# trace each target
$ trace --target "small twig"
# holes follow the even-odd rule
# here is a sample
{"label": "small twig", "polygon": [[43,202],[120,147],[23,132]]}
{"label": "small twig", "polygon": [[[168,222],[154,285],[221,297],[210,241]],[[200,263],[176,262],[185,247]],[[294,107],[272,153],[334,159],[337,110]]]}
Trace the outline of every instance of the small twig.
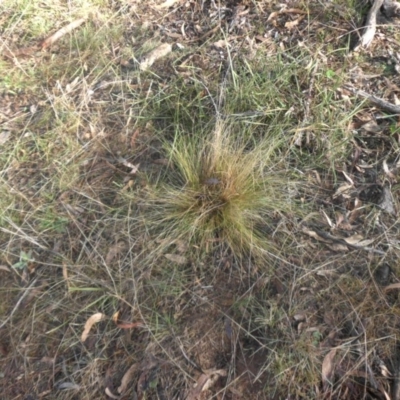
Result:
{"label": "small twig", "polygon": [[340,244],[345,245],[356,250],[362,250],[370,252],[381,255],[385,255],[387,253],[386,252],[376,249],[370,247],[362,246],[355,244],[351,244],[345,241],[344,239],[338,238],[324,231],[317,229],[313,229],[319,236],[329,241],[335,242]]}
{"label": "small twig", "polygon": [[81,25],[86,21],[86,18],[82,18],[72,22],[59,30],[49,37],[42,42],[41,45],[42,50],[45,49],[53,44],[57,41],[63,36],[67,34]]}
{"label": "small twig", "polygon": [[24,292],[17,302],[10,314],[0,325],[0,329],[2,329],[10,320],[19,307],[22,302],[29,292],[30,289],[34,286],[38,279],[39,278],[35,278],[30,284],[27,288],[24,289]]}
{"label": "small twig", "polygon": [[382,109],[390,112],[397,115],[400,114],[400,106],[395,105],[384,100],[374,95],[372,95],[362,90],[354,88],[348,85],[344,85],[343,88],[358,96],[366,99],[369,101]]}
{"label": "small twig", "polygon": [[362,47],[367,47],[371,44],[373,39],[375,35],[376,29],[377,15],[382,5],[384,0],[375,0],[367,16],[364,31],[358,43],[353,50],[355,51]]}

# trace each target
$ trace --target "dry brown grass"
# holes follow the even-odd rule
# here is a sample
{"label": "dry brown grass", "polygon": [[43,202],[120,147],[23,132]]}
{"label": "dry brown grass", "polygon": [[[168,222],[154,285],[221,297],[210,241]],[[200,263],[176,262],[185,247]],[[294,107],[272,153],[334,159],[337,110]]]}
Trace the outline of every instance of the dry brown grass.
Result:
{"label": "dry brown grass", "polygon": [[[399,86],[398,78],[386,64],[365,54],[346,57],[347,35],[358,21],[351,2],[292,2],[293,9],[308,9],[308,14],[282,13],[268,20],[271,11],[280,11],[267,1],[246,2],[243,14],[232,2],[204,2],[175,3],[172,9],[158,9],[144,2],[114,3],[83,1],[77,3],[24,1],[3,2],[1,50],[13,50],[15,57],[1,57],[0,176],[0,376],[3,398],[91,399],[117,393],[125,372],[132,372],[121,398],[180,399],[196,394],[195,384],[215,375],[218,379],[196,398],[257,399],[370,399],[395,389],[384,368],[397,377],[396,357],[400,316],[397,289],[384,290],[399,279],[399,219],[368,202],[359,203],[359,192],[377,183],[390,186],[395,207],[398,203],[398,128],[395,119],[384,118],[379,135],[361,128],[377,112],[344,97],[336,89],[347,79],[356,61],[370,74],[383,74]],[[361,233],[375,252],[348,248],[341,242],[317,240],[303,234],[303,229],[324,231],[341,239]],[[18,50],[34,46],[66,24],[84,16],[88,20],[45,51],[37,50],[28,55]],[[138,68],[142,56],[164,42],[174,44],[173,51],[144,72]],[[100,312],[104,317],[91,327],[87,341],[80,340],[87,319]],[[384,46],[370,50],[388,57]],[[304,16],[291,30],[284,25]],[[384,158],[395,178],[383,170]],[[375,85],[385,96],[383,79]],[[329,371],[329,381],[321,375]]]}

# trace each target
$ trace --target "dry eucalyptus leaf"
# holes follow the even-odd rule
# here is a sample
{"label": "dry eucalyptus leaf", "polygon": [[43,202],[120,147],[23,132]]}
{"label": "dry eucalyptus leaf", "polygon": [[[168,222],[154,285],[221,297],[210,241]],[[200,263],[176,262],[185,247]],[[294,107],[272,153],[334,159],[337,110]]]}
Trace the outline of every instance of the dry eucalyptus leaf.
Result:
{"label": "dry eucalyptus leaf", "polygon": [[279,12],[275,12],[277,11],[273,12],[269,15],[269,16],[267,20],[267,22],[271,21],[271,20],[276,18],[279,14]]}
{"label": "dry eucalyptus leaf", "polygon": [[299,9],[291,8],[289,9],[283,9],[279,11],[275,12],[272,12],[269,16],[267,20],[267,22],[271,20],[276,18],[278,15],[285,14],[307,14],[307,12]]}
{"label": "dry eucalyptus leaf", "polygon": [[99,322],[105,318],[105,315],[102,313],[97,313],[95,314],[94,314],[86,321],[83,332],[82,331],[81,340],[83,342],[85,342],[93,325]]}
{"label": "dry eucalyptus leaf", "polygon": [[175,264],[183,265],[187,263],[187,261],[186,257],[180,255],[170,254],[165,254],[165,258],[166,258],[171,261],[177,263]]}
{"label": "dry eucalyptus leaf", "polygon": [[348,193],[349,190],[353,188],[353,185],[345,183],[343,183],[336,191],[333,196],[334,199],[342,195],[346,198],[346,197],[349,198],[350,196]]}
{"label": "dry eucalyptus leaf", "polygon": [[112,317],[112,319],[116,324],[118,323],[120,311],[118,311],[114,313]]}
{"label": "dry eucalyptus leaf", "polygon": [[117,390],[119,394],[125,393],[127,389],[130,382],[133,380],[134,374],[138,368],[138,363],[134,363],[126,372],[122,378],[121,380],[121,384],[118,388]]}
{"label": "dry eucalyptus leaf", "polygon": [[213,43],[213,46],[217,48],[218,49],[224,49],[228,47],[229,45],[229,44],[226,40],[222,39],[220,40],[216,41],[218,42]]}
{"label": "dry eucalyptus leaf", "polygon": [[217,370],[212,369],[204,371],[197,380],[195,387],[192,389],[186,398],[186,400],[198,400],[201,395],[201,393],[211,388],[217,381],[221,377],[227,376],[227,371],[223,369]]}
{"label": "dry eucalyptus leaf", "polygon": [[135,174],[138,172],[140,164],[137,164],[135,165],[131,163],[122,157],[121,157],[117,159],[119,160],[118,161],[126,167],[131,169],[130,174]]}
{"label": "dry eucalyptus leaf", "polygon": [[154,8],[161,9],[168,8],[172,6],[177,2],[180,0],[167,0],[162,4],[157,6]]}
{"label": "dry eucalyptus leaf", "polygon": [[168,43],[164,43],[159,46],[155,49],[146,55],[140,64],[140,70],[144,71],[146,70],[154,64],[154,62],[163,57],[169,54],[172,50],[172,46]]}
{"label": "dry eucalyptus leaf", "polygon": [[361,127],[361,128],[368,132],[377,134],[378,133],[379,133],[384,129],[378,125],[375,121],[370,121],[366,123]]}
{"label": "dry eucalyptus leaf", "polygon": [[396,289],[400,289],[400,283],[395,283],[390,285],[389,285],[384,288],[384,290],[385,292],[391,290]]}
{"label": "dry eucalyptus leaf", "polygon": [[376,239],[364,239],[366,240],[362,240],[356,244],[358,245],[356,246],[365,247],[366,247],[372,244],[375,240]]}
{"label": "dry eucalyptus leaf", "polygon": [[327,246],[332,250],[336,252],[346,252],[350,249],[345,245],[340,243],[332,243]]}
{"label": "dry eucalyptus leaf", "polygon": [[322,215],[323,214],[328,224],[332,229],[335,225],[330,218],[323,209],[322,211]]}
{"label": "dry eucalyptus leaf", "polygon": [[303,227],[302,232],[315,239],[322,242],[327,243],[331,243],[331,241],[325,239],[319,235],[314,231],[309,230]]}
{"label": "dry eucalyptus leaf", "polygon": [[349,184],[353,186],[354,184],[354,182],[350,176],[343,170],[342,173],[348,182]]}
{"label": "dry eucalyptus leaf", "polygon": [[305,18],[303,16],[293,21],[289,21],[285,23],[285,28],[287,28],[289,30],[293,29],[296,26]]}
{"label": "dry eucalyptus leaf", "polygon": [[383,169],[385,173],[391,180],[396,181],[396,175],[392,172],[391,172],[387,163],[387,160],[384,160],[382,164],[383,168]]}
{"label": "dry eucalyptus leaf", "polygon": [[80,386],[74,383],[70,382],[64,382],[57,385],[56,386],[57,389],[60,390],[80,390]]}
{"label": "dry eucalyptus leaf", "polygon": [[113,399],[116,399],[117,400],[121,398],[121,397],[114,394],[112,392],[108,387],[106,387],[105,392],[107,396]]}
{"label": "dry eucalyptus leaf", "polygon": [[205,383],[203,386],[202,391],[204,391],[210,389],[217,381],[220,377],[228,376],[227,375],[227,371],[223,369],[216,370],[213,369],[211,370],[206,371],[206,372],[209,377],[209,378]]}
{"label": "dry eucalyptus leaf", "polygon": [[330,384],[334,369],[333,362],[337,350],[332,348],[324,358],[322,365],[322,379],[324,387],[329,386]]}
{"label": "dry eucalyptus leaf", "polygon": [[349,237],[345,238],[344,237],[345,242],[349,244],[354,245],[358,244],[363,240],[363,236],[360,234],[355,234]]}
{"label": "dry eucalyptus leaf", "polygon": [[120,315],[120,311],[118,311],[113,314],[112,319],[119,329],[130,329],[138,327],[143,327],[145,326],[142,322],[138,321],[134,322],[130,322],[120,321],[119,319]]}

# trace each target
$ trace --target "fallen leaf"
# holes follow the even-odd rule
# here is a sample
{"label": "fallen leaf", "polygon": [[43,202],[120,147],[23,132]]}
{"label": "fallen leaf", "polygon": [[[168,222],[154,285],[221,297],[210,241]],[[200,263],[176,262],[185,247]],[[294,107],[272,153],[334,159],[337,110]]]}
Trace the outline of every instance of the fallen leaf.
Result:
{"label": "fallen leaf", "polygon": [[172,47],[169,43],[164,43],[159,46],[148,54],[144,58],[140,64],[140,70],[144,71],[146,70],[153,65],[155,61],[165,56],[171,52],[172,51]]}
{"label": "fallen leaf", "polygon": [[353,245],[357,244],[361,241],[363,240],[363,236],[360,234],[355,234],[349,237],[345,238],[344,237],[344,241],[349,244]]}
{"label": "fallen leaf", "polygon": [[396,181],[396,175],[391,172],[388,166],[387,161],[388,160],[384,160],[382,165],[385,173],[392,181]]}
{"label": "fallen leaf", "polygon": [[342,173],[348,182],[349,184],[353,186],[354,184],[354,182],[350,176],[344,171],[342,171]]}
{"label": "fallen leaf", "polygon": [[120,311],[118,311],[114,313],[112,317],[112,319],[116,324],[118,323],[118,319],[119,317]]}
{"label": "fallen leaf", "polygon": [[384,291],[385,292],[386,292],[393,289],[400,289],[400,283],[395,283],[387,286],[383,289]]}
{"label": "fallen leaf", "polygon": [[57,385],[56,386],[57,389],[60,390],[80,390],[80,386],[74,383],[70,382],[64,382]]}
{"label": "fallen leaf", "polygon": [[226,40],[222,39],[218,41],[214,43],[213,42],[213,46],[217,48],[218,49],[224,49],[229,46],[229,44]]}
{"label": "fallen leaf", "polygon": [[84,23],[86,20],[86,18],[82,18],[72,22],[66,26],[62,28],[52,35],[43,41],[41,45],[43,51],[44,48],[45,49],[53,44],[57,41],[63,36],[67,34]]}
{"label": "fallen leaf", "polygon": [[280,11],[276,12],[272,12],[269,16],[267,20],[267,22],[275,18],[279,15],[284,14],[289,14],[293,13],[298,14],[307,14],[307,12],[299,9],[295,9],[291,8],[293,9],[284,9]]}
{"label": "fallen leaf", "polygon": [[154,164],[168,166],[166,167],[170,166],[170,161],[168,159],[164,158],[158,158],[160,159],[153,160],[152,163]]}
{"label": "fallen leaf", "polygon": [[314,231],[308,230],[305,227],[304,229],[303,227],[302,232],[315,239],[322,242],[327,243],[331,243],[331,241],[326,239],[325,239],[319,235]]}
{"label": "fallen leaf", "polygon": [[209,370],[205,370],[203,374],[198,378],[196,383],[194,387],[190,392],[186,398],[186,400],[197,400],[201,393],[211,388],[217,381],[221,377],[227,376],[227,371],[223,369],[215,370],[214,368]]}
{"label": "fallen leaf", "polygon": [[122,378],[121,380],[121,384],[118,388],[117,390],[119,394],[126,392],[128,385],[132,380],[134,374],[138,368],[138,363],[134,363],[126,372]]}
{"label": "fallen leaf", "polygon": [[331,349],[328,353],[324,358],[322,365],[322,378],[323,384],[325,389],[329,386],[331,385],[331,381],[333,372],[334,370],[333,361],[337,351],[336,349]]}
{"label": "fallen leaf", "polygon": [[172,6],[178,1],[180,0],[166,0],[163,4],[155,6],[156,9],[161,9],[168,8]]}
{"label": "fallen leaf", "polygon": [[279,12],[275,12],[277,11],[273,12],[269,15],[269,16],[267,20],[267,22],[271,21],[271,20],[276,18],[279,14]]}
{"label": "fallen leaf", "polygon": [[99,322],[105,318],[105,316],[104,314],[99,312],[92,315],[86,322],[84,326],[84,329],[81,336],[81,341],[84,342],[85,342],[91,329],[93,325]]}
{"label": "fallen leaf", "polygon": [[204,371],[209,375],[209,379],[205,384],[202,389],[202,391],[208,390],[209,389],[216,383],[219,378],[219,377],[223,377],[227,376],[227,371],[223,369],[216,370],[212,369],[210,370]]}
{"label": "fallen leaf", "polygon": [[[350,231],[354,230],[355,227],[353,225],[352,226],[349,220],[349,217],[347,217],[341,213],[340,212],[336,212],[335,215],[336,223],[336,227],[341,228],[339,229]],[[354,214],[355,214],[355,210],[354,210],[350,213],[350,217]],[[357,205],[358,204],[354,204],[355,209]],[[359,200],[357,199],[355,199],[355,202]]]}
{"label": "fallen leaf", "polygon": [[306,319],[306,315],[304,314],[298,313],[300,314],[295,314],[293,317],[295,321],[305,321]]}
{"label": "fallen leaf", "polygon": [[344,244],[338,243],[332,243],[327,245],[330,249],[336,252],[346,252],[350,249]]}
{"label": "fallen leaf", "polygon": [[117,400],[121,398],[121,397],[112,393],[111,391],[107,386],[105,390],[106,395],[113,399],[116,399]]}
{"label": "fallen leaf", "polygon": [[366,240],[362,240],[356,244],[358,245],[356,246],[362,247],[366,247],[373,243],[376,240],[374,239],[364,239]]}
{"label": "fallen leaf", "polygon": [[333,197],[334,199],[342,195],[346,198],[349,198],[350,196],[347,192],[354,187],[353,186],[353,185],[345,183],[341,185],[340,186],[333,195]]}
{"label": "fallen leaf", "polygon": [[140,164],[137,164],[135,165],[129,162],[125,159],[121,157],[119,159],[118,157],[118,162],[119,162],[125,166],[126,167],[131,169],[130,174],[135,174],[138,172]]}
{"label": "fallen leaf", "polygon": [[285,28],[287,28],[289,30],[293,29],[296,26],[305,18],[303,16],[293,21],[289,21],[285,23]]}
{"label": "fallen leaf", "polygon": [[112,317],[112,319],[119,329],[129,329],[137,327],[143,327],[145,326],[142,322],[138,321],[134,322],[130,322],[120,321],[119,319],[120,311],[117,311]]}
{"label": "fallen leaf", "polygon": [[379,133],[384,129],[378,125],[375,121],[369,121],[361,126],[361,128],[368,132],[373,133]]}
{"label": "fallen leaf", "polygon": [[187,263],[187,261],[186,257],[180,255],[170,254],[165,254],[165,258],[166,258],[171,261],[177,263],[175,264],[183,265]]}
{"label": "fallen leaf", "polygon": [[0,265],[0,270],[6,271],[7,272],[11,272],[11,269],[8,267],[4,265]]}
{"label": "fallen leaf", "polygon": [[322,212],[324,216],[327,221],[328,224],[332,229],[335,225],[323,209]]}

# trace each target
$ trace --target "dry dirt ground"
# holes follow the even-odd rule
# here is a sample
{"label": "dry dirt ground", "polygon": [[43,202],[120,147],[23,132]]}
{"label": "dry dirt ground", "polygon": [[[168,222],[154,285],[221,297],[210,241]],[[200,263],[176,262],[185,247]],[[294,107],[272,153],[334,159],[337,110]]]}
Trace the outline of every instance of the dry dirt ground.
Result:
{"label": "dry dirt ground", "polygon": [[[104,1],[86,21],[51,46],[40,46],[41,41],[66,24],[58,14],[45,36],[27,36],[19,24],[23,17],[2,30],[0,121],[1,180],[0,287],[0,399],[204,399],[400,399],[400,355],[399,350],[400,308],[399,220],[400,118],[352,94],[345,86],[363,90],[396,105],[400,91],[400,52],[398,20],[383,16],[371,47],[351,52],[370,4],[362,1],[320,1],[180,0],[163,3],[155,1]],[[138,229],[141,193],[147,190],[150,179],[169,167],[159,140],[159,132],[172,139],[174,124],[183,124],[189,131],[212,120],[220,105],[223,113],[266,124],[281,124],[287,139],[287,168],[300,176],[295,196],[303,215],[277,215],[267,237],[280,251],[264,262],[234,257],[225,247],[217,245],[201,256],[182,240],[171,243],[160,257],[148,257],[161,244]],[[282,87],[274,107],[249,101],[271,85]],[[163,43],[172,47],[153,62],[148,54]],[[5,25],[16,10],[6,4],[0,19]],[[88,42],[99,52],[80,51]],[[69,46],[69,34],[77,38],[77,47]],[[252,82],[242,94],[242,79]],[[52,5],[43,5],[51,19]],[[90,42],[93,31],[99,43]],[[229,97],[239,99],[230,106]]]}

